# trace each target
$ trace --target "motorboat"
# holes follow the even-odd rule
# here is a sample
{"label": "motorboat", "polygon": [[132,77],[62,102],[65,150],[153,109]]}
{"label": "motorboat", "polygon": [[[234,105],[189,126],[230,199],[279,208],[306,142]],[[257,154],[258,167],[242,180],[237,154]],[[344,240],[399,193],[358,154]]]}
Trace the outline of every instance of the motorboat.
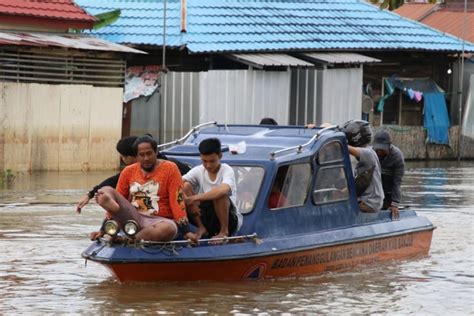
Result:
{"label": "motorboat", "polygon": [[85,259],[104,265],[119,281],[190,281],[199,280],[232,281],[304,276],[331,271],[352,269],[353,267],[427,255],[430,248],[434,226],[429,220],[409,208],[401,210],[399,220],[392,219],[390,211],[379,211],[375,213],[364,213],[359,211],[352,168],[345,135],[336,125],[322,128],[306,128],[302,126],[255,125],[231,125],[208,122],[195,127],[179,140],[159,145],[160,152],[191,167],[201,163],[198,145],[203,139],[217,137],[222,142],[223,161],[234,168],[237,184],[237,205],[244,218],[242,227],[235,235],[224,238],[218,244],[209,239],[201,239],[196,247],[183,238],[167,242],[156,242],[143,240],[131,242],[113,242],[113,238],[102,238],[92,243],[82,254]]}

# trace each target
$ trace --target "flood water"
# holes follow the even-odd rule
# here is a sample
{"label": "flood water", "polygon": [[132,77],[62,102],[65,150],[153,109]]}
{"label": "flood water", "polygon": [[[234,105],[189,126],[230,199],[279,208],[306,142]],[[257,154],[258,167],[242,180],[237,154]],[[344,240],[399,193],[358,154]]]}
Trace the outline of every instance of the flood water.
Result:
{"label": "flood water", "polygon": [[465,315],[474,313],[474,162],[435,162],[431,163],[408,163],[403,189],[404,203],[430,219],[436,226],[429,256],[411,260],[390,262],[380,266],[361,267],[347,272],[337,272],[296,279],[227,283],[205,282],[144,284],[140,283],[121,284],[114,280],[105,268],[90,261],[86,267],[80,254],[89,244],[88,233],[98,228],[103,215],[99,207],[91,202],[79,216],[74,211],[75,202],[92,186],[113,173],[42,173],[18,176],[12,186],[0,188],[0,314],[7,315],[29,314],[136,314],[140,313],[161,314],[210,314],[264,315],[287,314],[398,314]]}

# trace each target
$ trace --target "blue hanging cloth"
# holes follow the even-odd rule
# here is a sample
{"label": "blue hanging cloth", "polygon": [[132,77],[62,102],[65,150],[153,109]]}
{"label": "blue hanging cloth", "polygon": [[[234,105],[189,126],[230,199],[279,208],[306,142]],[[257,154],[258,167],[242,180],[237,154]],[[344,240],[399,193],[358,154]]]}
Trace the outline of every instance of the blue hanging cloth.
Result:
{"label": "blue hanging cloth", "polygon": [[424,100],[424,126],[427,130],[427,142],[432,143],[449,145],[449,120],[447,111],[447,107],[444,94],[439,92],[426,92],[423,94]]}

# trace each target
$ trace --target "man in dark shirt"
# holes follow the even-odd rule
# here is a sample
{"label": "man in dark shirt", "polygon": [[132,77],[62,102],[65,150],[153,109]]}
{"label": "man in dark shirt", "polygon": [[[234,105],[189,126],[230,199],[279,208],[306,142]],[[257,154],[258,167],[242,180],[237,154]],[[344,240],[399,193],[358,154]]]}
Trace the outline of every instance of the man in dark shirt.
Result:
{"label": "man in dark shirt", "polygon": [[392,144],[391,137],[389,133],[385,130],[379,130],[374,136],[373,148],[377,154],[381,165],[382,173],[381,172],[382,180],[382,184],[385,196],[383,205],[383,209],[388,209],[391,211],[393,220],[399,218],[399,205],[401,197],[401,188],[402,178],[404,174],[404,167],[405,163],[403,154],[399,148]]}
{"label": "man in dark shirt", "polygon": [[[129,165],[134,163],[137,161],[135,152],[133,148],[133,144],[137,138],[136,136],[128,136],[119,140],[116,146],[116,148],[120,155],[122,161],[125,165]],[[94,187],[88,192],[83,197],[79,202],[76,208],[76,213],[81,213],[82,208],[92,199],[100,188],[107,186],[116,187],[120,174],[120,172],[106,179],[99,184]]]}

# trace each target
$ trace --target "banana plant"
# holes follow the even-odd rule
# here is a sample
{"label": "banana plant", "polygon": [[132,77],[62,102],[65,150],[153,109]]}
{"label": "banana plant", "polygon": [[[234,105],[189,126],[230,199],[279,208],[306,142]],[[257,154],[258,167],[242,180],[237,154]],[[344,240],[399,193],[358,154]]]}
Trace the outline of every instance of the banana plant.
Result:
{"label": "banana plant", "polygon": [[[106,12],[98,14],[94,16],[97,20],[93,27],[94,30],[96,30],[107,26],[113,23],[120,17],[121,12],[120,8],[115,10]],[[69,29],[70,34],[71,33],[81,33],[84,31],[81,29]]]}
{"label": "banana plant", "polygon": [[120,8],[115,10],[111,11],[95,15],[95,16],[98,20],[95,24],[93,28],[95,30],[102,28],[109,25],[113,23],[120,17],[121,12]]}

